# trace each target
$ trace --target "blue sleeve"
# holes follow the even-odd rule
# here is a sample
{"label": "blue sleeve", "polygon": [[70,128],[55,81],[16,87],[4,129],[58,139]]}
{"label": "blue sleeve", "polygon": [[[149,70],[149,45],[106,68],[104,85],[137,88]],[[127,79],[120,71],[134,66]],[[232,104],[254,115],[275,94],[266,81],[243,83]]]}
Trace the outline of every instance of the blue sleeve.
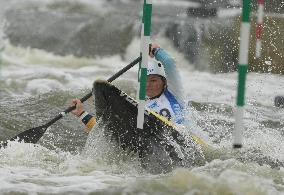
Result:
{"label": "blue sleeve", "polygon": [[168,90],[176,97],[179,102],[179,103],[183,105],[184,103],[183,85],[182,84],[180,75],[174,60],[166,51],[161,48],[158,48],[155,52],[155,56],[156,60],[161,61],[164,66],[165,71],[167,78]]}

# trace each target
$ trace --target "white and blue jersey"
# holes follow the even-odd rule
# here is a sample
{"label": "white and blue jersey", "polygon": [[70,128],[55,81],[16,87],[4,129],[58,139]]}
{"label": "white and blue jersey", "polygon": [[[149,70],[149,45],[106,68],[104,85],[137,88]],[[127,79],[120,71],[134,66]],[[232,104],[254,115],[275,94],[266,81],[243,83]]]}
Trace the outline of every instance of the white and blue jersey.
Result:
{"label": "white and blue jersey", "polygon": [[161,48],[158,48],[155,52],[155,58],[163,64],[167,79],[167,84],[168,86],[166,90],[158,97],[154,99],[148,99],[146,105],[146,107],[163,116],[176,123],[180,124],[184,122],[183,111],[184,106],[183,101],[183,91],[179,73],[172,57],[168,54]]}

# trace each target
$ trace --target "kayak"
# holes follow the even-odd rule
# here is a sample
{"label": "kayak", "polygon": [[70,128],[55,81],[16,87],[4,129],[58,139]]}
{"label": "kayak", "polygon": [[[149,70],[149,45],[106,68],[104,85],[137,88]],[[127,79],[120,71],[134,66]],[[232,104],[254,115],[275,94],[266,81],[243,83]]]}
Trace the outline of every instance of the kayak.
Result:
{"label": "kayak", "polygon": [[103,128],[105,137],[118,145],[121,149],[138,154],[142,167],[147,171],[155,174],[168,172],[177,167],[191,167],[197,165],[201,165],[205,163],[205,159],[203,153],[202,148],[205,143],[196,137],[184,135],[178,131],[174,124],[163,117],[150,110],[146,109],[144,115],[145,116],[143,130],[137,128],[137,107],[138,103],[124,92],[108,82],[103,80],[96,80],[93,85],[93,93],[95,100],[95,108],[96,116],[99,120]]}

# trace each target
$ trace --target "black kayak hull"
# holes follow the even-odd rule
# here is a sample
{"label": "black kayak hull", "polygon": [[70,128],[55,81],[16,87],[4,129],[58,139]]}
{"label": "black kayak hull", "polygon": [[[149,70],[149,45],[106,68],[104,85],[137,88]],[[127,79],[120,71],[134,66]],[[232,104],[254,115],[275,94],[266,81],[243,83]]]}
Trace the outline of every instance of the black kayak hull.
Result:
{"label": "black kayak hull", "polygon": [[[93,91],[95,99],[95,104],[96,116],[102,123],[104,127],[104,135],[119,145],[124,150],[138,153],[142,167],[152,173],[158,173],[171,171],[174,167],[190,165],[191,166],[203,160],[201,157],[199,160],[196,156],[202,157],[200,149],[197,146],[193,139],[186,140],[177,130],[174,125],[168,121],[160,117],[156,114],[146,109],[144,114],[145,120],[143,130],[137,129],[137,102],[121,90],[106,81],[99,80],[94,82]],[[192,154],[188,154],[189,151]]]}

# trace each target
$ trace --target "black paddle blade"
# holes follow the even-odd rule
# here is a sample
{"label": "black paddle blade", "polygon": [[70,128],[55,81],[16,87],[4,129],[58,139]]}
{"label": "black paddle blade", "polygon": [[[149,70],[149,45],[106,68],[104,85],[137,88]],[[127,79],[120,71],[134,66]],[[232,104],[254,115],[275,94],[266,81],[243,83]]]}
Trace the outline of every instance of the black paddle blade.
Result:
{"label": "black paddle blade", "polygon": [[[10,141],[15,141],[15,140],[19,142],[32,143],[34,144],[38,142],[39,140],[43,135],[47,129],[47,126],[45,125],[43,125],[38,127],[32,128],[21,133],[14,137],[9,140]],[[7,141],[0,143],[0,148],[5,147],[7,146],[8,142],[9,141]]]}

